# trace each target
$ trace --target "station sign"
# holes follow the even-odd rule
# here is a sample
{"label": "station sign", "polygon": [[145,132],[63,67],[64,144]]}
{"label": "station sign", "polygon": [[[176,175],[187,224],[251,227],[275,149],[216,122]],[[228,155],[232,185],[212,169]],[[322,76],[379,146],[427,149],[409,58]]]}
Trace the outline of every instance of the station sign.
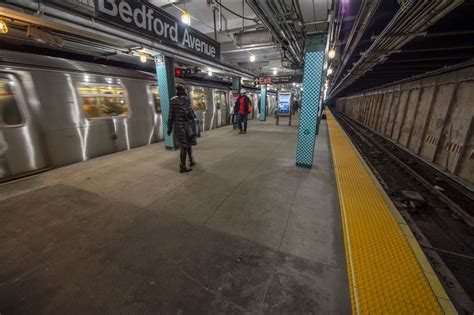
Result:
{"label": "station sign", "polygon": [[302,83],[303,81],[303,75],[301,74],[297,75],[289,75],[273,76],[272,78],[273,84],[277,84],[294,83]]}
{"label": "station sign", "polygon": [[273,84],[272,81],[272,77],[266,76],[268,77],[260,77],[259,80],[259,84],[271,84],[269,85]]}
{"label": "station sign", "polygon": [[199,56],[215,61],[219,61],[220,57],[220,44],[202,33],[183,23],[178,19],[163,10],[153,6],[147,5],[139,1],[133,0],[95,0],[96,13],[97,17],[117,25],[140,35],[173,47],[180,48]]}

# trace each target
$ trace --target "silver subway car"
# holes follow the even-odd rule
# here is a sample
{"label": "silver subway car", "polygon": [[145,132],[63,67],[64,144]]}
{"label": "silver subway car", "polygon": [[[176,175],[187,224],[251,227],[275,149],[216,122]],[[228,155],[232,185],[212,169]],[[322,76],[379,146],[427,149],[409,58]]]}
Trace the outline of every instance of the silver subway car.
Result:
{"label": "silver subway car", "polygon": [[[154,75],[144,72],[58,58],[5,51],[0,51],[0,181],[5,181],[10,179],[108,154],[154,143],[163,139],[163,133],[159,92]],[[226,86],[193,83],[177,79],[178,83],[185,84],[188,90],[203,131],[225,125],[230,111],[230,93]]]}

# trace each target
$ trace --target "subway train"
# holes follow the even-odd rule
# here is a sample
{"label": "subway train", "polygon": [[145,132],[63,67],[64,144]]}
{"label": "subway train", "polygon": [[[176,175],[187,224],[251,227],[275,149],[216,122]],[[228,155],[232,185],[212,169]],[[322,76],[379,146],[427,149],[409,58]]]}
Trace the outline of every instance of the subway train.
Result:
{"label": "subway train", "polygon": [[[0,183],[15,178],[117,152],[155,143],[163,139],[163,121],[161,116],[160,95],[154,74],[140,71],[52,57],[0,50]],[[184,84],[188,91],[202,132],[227,125],[232,111],[232,94],[228,85],[207,83],[177,78],[177,83]],[[270,114],[276,105],[276,94],[270,92],[266,109]],[[255,107],[258,101],[259,90],[249,88],[249,95]],[[258,117],[258,113],[253,112],[250,119]]]}

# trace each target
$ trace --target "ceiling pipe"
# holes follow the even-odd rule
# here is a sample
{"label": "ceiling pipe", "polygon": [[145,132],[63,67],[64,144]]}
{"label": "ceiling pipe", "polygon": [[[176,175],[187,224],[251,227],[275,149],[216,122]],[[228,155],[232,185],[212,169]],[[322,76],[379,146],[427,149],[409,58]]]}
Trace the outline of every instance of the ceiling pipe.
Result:
{"label": "ceiling pipe", "polygon": [[259,19],[261,20],[263,24],[272,34],[275,40],[282,46],[283,46],[282,40],[281,39],[276,29],[275,29],[267,18],[262,11],[256,1],[257,0],[247,0],[247,3],[254,12]]}
{"label": "ceiling pipe", "polygon": [[[287,21],[286,17],[287,13],[285,9],[285,4],[280,0],[279,1],[280,6],[276,5],[274,1],[263,0],[262,2],[269,6],[272,13],[277,15],[276,16],[280,19],[281,23],[279,23],[283,32],[285,33],[285,38],[289,43],[289,47],[292,47],[297,57],[298,63],[302,63],[302,58],[303,50],[300,45],[298,40],[295,35],[296,31]],[[294,49],[292,44],[296,46]]]}
{"label": "ceiling pipe", "polygon": [[[282,16],[281,11],[276,12],[275,10],[270,7],[268,2],[264,0],[247,0],[247,3],[262,22],[272,34],[274,38],[284,50],[288,51],[291,63],[298,66],[302,65],[302,56],[303,52],[300,47],[295,37],[292,41],[288,33],[286,18]],[[275,17],[279,17],[284,23],[280,23]],[[283,24],[286,27],[282,27]]]}
{"label": "ceiling pipe", "polygon": [[221,50],[221,54],[226,54],[239,52],[256,50],[260,50],[264,49],[275,48],[275,44],[273,43],[267,43],[267,44],[256,46],[244,48],[239,48],[230,50],[222,51]]}
{"label": "ceiling pipe", "polygon": [[380,1],[378,0],[364,0],[362,4],[351,31],[348,37],[346,45],[341,55],[341,62],[336,71],[333,81],[336,82],[340,76],[343,70],[346,66],[358,44],[372,18],[375,12],[379,5]]}
{"label": "ceiling pipe", "polygon": [[423,32],[436,22],[462,3],[464,0],[443,0],[441,1],[416,1],[410,2],[410,5],[403,9],[400,9],[378,37],[361,57],[354,65],[347,75],[340,80],[337,85],[332,87],[330,91],[330,97],[334,97],[341,91],[361,77],[365,72],[371,69],[376,65],[385,61],[392,51],[399,50],[416,36],[396,37],[385,36],[386,34],[401,33],[414,33]]}

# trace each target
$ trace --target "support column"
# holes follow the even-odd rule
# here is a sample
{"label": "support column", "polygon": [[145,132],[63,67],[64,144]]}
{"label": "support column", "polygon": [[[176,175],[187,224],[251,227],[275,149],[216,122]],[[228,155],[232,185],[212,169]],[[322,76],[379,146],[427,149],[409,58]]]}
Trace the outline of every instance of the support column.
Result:
{"label": "support column", "polygon": [[240,93],[241,87],[241,78],[239,77],[232,77],[232,92],[236,93]]}
{"label": "support column", "polygon": [[[232,77],[232,101],[231,108],[235,110],[234,106],[239,94],[241,90],[241,77]],[[234,112],[234,110],[232,110],[233,115],[230,123],[235,126],[234,124],[238,121],[238,117],[237,116],[238,112]]]}
{"label": "support column", "polygon": [[165,148],[169,150],[175,150],[175,145],[173,135],[169,136],[167,135],[168,127],[168,120],[170,108],[170,99],[176,94],[175,83],[174,71],[173,58],[161,55],[157,55],[155,58],[156,72],[158,84],[160,95],[160,102],[162,114],[162,119],[163,129]]}
{"label": "support column", "polygon": [[318,121],[318,117],[321,105],[321,92],[323,77],[323,67],[325,54],[324,51],[327,39],[327,34],[319,34],[308,37],[307,42],[307,49],[305,56],[304,76],[303,80],[304,86],[304,91],[301,108],[300,122],[298,134],[298,138],[296,158],[296,165],[301,167],[312,168],[313,162],[315,141]]}
{"label": "support column", "polygon": [[260,97],[260,101],[259,120],[262,121],[266,121],[266,108],[267,90],[267,86],[266,84],[262,84],[261,87]]}

